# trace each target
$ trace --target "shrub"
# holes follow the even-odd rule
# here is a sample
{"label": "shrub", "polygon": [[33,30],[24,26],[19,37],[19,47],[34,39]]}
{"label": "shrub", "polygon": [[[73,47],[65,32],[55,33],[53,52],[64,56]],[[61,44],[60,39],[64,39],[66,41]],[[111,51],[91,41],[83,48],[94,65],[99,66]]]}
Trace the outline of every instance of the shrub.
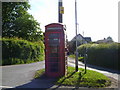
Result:
{"label": "shrub", "polygon": [[120,44],[116,43],[113,43],[109,44],[85,44],[78,47],[79,56],[80,54],[82,55],[87,52],[85,51],[87,50],[88,57],[87,62],[87,63],[95,65],[104,67],[114,69],[118,69],[118,57],[120,54]]}
{"label": "shrub", "polygon": [[43,60],[44,58],[44,46],[42,42],[43,41],[35,42],[31,42],[24,40],[16,38],[8,38],[10,39],[6,38],[1,39],[2,41],[2,64],[5,65],[18,64],[29,63]]}

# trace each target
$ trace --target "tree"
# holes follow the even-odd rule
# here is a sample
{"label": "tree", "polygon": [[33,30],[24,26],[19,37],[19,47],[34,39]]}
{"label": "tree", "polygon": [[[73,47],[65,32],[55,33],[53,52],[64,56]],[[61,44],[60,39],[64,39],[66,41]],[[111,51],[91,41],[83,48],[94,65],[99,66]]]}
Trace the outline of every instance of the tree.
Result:
{"label": "tree", "polygon": [[39,23],[35,20],[34,20],[33,16],[26,14],[24,15],[23,16],[16,19],[14,23],[15,25],[13,27],[14,30],[16,31],[14,35],[20,38],[20,37],[27,40],[32,41],[36,41],[42,39],[42,35],[41,34],[42,32],[40,28]]}
{"label": "tree", "polygon": [[32,41],[36,41],[41,39],[43,38],[41,34],[42,32],[40,28],[40,24],[35,20],[34,20],[33,16],[28,13],[27,10],[30,9],[30,6],[28,2],[2,2],[2,36],[5,37],[17,37]]}

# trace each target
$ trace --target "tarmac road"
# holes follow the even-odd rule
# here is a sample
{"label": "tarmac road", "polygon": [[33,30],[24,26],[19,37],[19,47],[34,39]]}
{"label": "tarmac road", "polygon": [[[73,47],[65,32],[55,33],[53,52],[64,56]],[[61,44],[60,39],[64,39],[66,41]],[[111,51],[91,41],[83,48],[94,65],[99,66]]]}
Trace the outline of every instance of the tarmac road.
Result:
{"label": "tarmac road", "polygon": [[[54,79],[47,78],[46,80],[43,76],[43,80],[38,80],[40,79],[33,80],[33,77],[36,71],[40,69],[45,68],[45,62],[43,61],[40,62],[28,64],[14,65],[13,65],[0,67],[0,70],[2,67],[2,86],[0,86],[1,89],[1,87],[4,88],[15,88],[13,87],[22,88],[52,88],[50,87],[55,88],[59,86],[57,86],[52,84],[51,82],[53,82],[56,80]],[[118,74],[115,72],[111,71],[107,69],[102,68],[90,65],[87,65],[87,69],[88,69],[92,70],[97,71],[104,74],[104,75],[109,76],[113,78],[118,80]],[[75,63],[75,60],[71,58],[67,58],[70,60],[68,60],[68,64],[69,66],[73,66],[73,67],[75,66],[74,61]],[[78,63],[80,68],[84,68],[84,64],[80,62]],[[69,87],[64,87],[67,88],[71,88]]]}
{"label": "tarmac road", "polygon": [[2,68],[2,86],[0,86],[1,87],[7,88],[12,87],[14,87],[28,83],[32,80],[34,75],[36,71],[40,69],[45,68],[45,64],[44,63],[46,62],[42,61],[40,62],[28,64],[15,65],[5,66],[2,67],[2,65],[0,68]]}

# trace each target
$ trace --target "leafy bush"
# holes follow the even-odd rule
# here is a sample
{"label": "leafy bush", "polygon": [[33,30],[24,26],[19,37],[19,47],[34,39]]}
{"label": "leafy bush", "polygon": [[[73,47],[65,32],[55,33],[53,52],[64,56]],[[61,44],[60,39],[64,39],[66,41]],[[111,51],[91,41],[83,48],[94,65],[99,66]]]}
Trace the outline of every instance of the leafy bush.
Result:
{"label": "leafy bush", "polygon": [[44,46],[42,42],[43,41],[35,42],[31,42],[24,40],[16,38],[12,38],[8,39],[9,38],[3,38],[2,41],[2,65],[6,65],[17,64],[29,63],[43,60],[44,58]]}
{"label": "leafy bush", "polygon": [[[118,71],[118,64],[120,64],[120,62],[118,62],[118,57],[120,54],[120,44],[116,43],[113,43],[109,44],[85,44],[78,47],[78,49],[79,55],[83,56],[85,52],[86,53],[88,54],[88,56],[87,63],[95,65],[104,67],[113,69],[117,69]],[[86,51],[87,49],[87,52]]]}

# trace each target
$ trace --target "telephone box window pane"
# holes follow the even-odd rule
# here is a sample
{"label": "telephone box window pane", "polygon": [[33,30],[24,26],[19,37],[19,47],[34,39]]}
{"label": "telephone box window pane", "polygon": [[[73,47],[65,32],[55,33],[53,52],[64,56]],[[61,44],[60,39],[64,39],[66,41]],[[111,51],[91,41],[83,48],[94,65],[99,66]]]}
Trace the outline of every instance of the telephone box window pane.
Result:
{"label": "telephone box window pane", "polygon": [[49,33],[49,38],[58,38],[59,37],[59,33],[51,33],[50,35]]}
{"label": "telephone box window pane", "polygon": [[52,50],[51,48],[51,53],[58,53],[58,49],[57,48],[53,48]]}
{"label": "telephone box window pane", "polygon": [[59,39],[57,38],[52,38],[48,39],[49,41],[48,40],[49,44],[50,45],[54,45],[52,44],[59,45]]}
{"label": "telephone box window pane", "polygon": [[58,46],[49,46],[50,50],[50,53],[58,53],[59,51]]}
{"label": "telephone box window pane", "polygon": [[59,57],[59,53],[49,53],[49,57]]}
{"label": "telephone box window pane", "polygon": [[49,58],[49,60],[48,58],[49,62],[59,62],[60,60],[60,58]]}
{"label": "telephone box window pane", "polygon": [[58,72],[59,70],[59,68],[58,63],[49,63],[50,67],[49,65],[50,69],[50,72]]}
{"label": "telephone box window pane", "polygon": [[54,44],[50,44],[48,45],[49,47],[53,46],[57,47],[55,46],[61,46],[58,44],[52,43]]}

